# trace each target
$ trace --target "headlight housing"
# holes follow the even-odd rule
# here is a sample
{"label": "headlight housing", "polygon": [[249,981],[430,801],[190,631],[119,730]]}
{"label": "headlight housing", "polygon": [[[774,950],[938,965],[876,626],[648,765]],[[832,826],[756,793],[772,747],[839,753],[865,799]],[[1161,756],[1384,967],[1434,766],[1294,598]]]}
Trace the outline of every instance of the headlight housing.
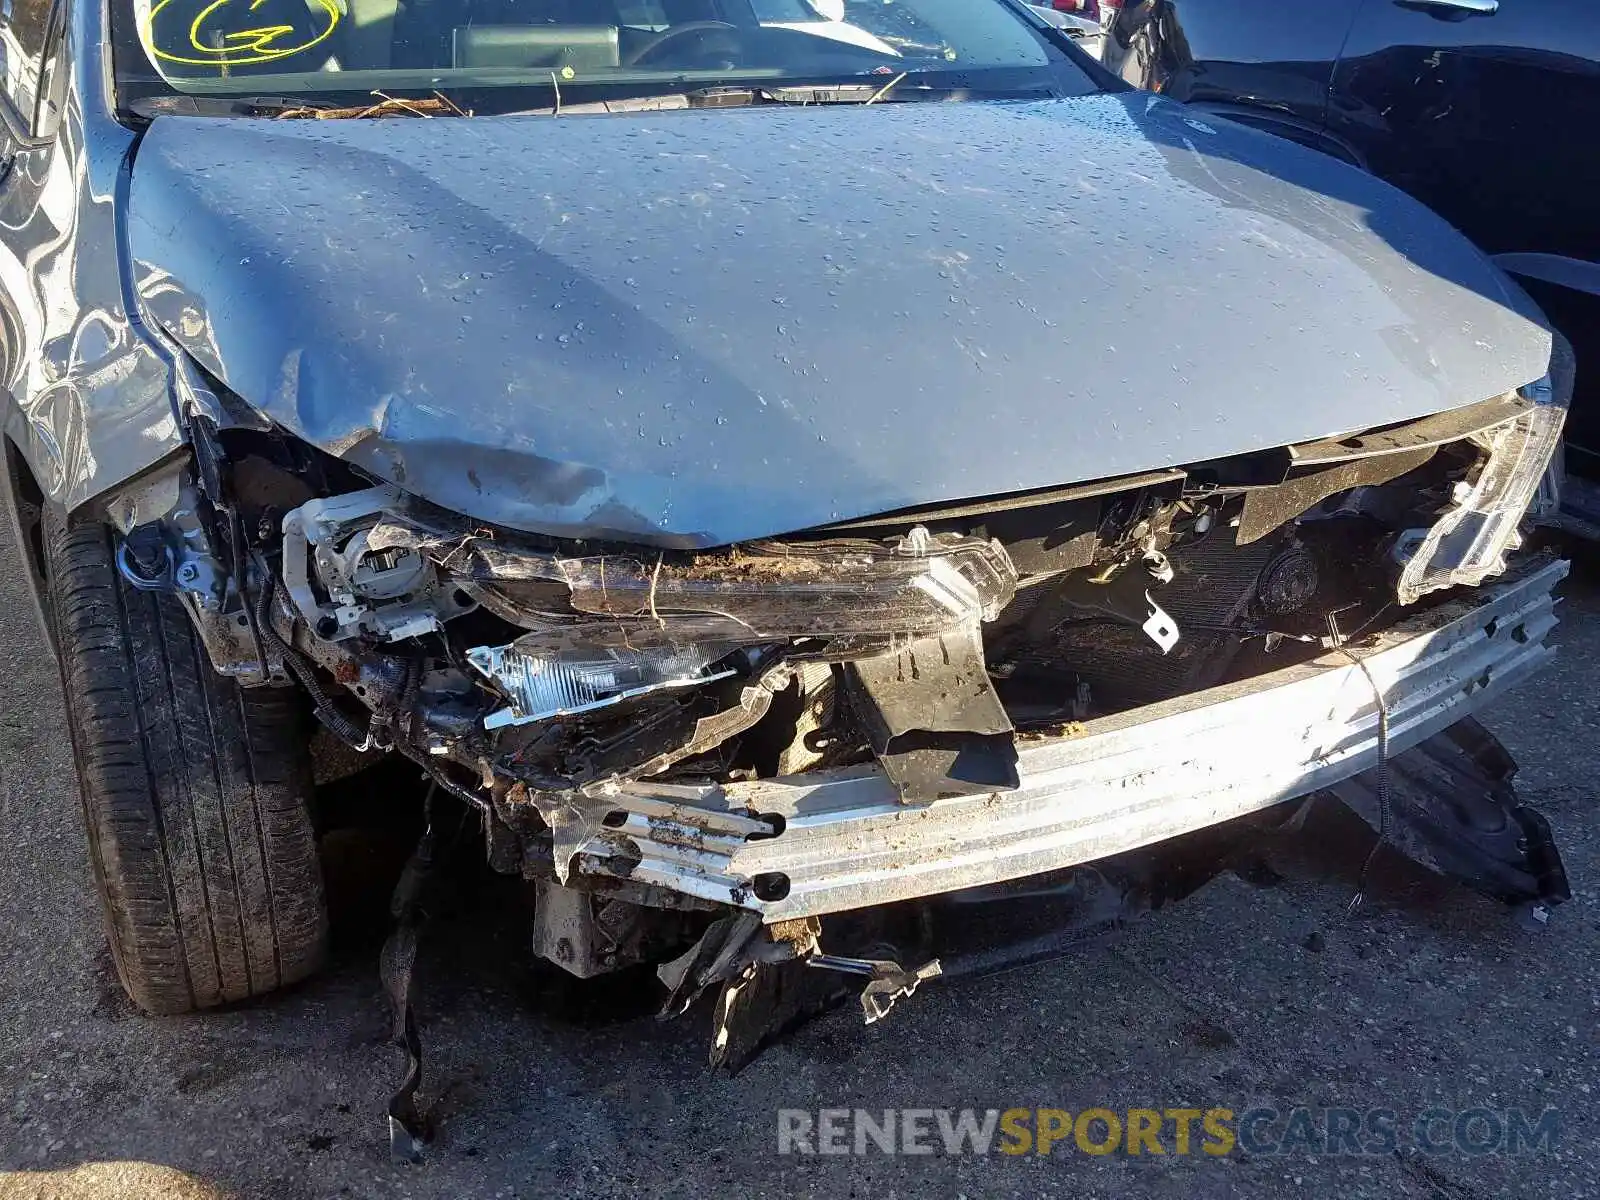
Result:
{"label": "headlight housing", "polygon": [[853,656],[868,648],[893,649],[898,642],[937,635],[994,618],[1013,598],[1018,577],[1007,553],[997,541],[959,536],[936,536],[919,526],[891,547],[867,542],[835,542],[747,548],[726,556],[703,554],[682,568],[624,555],[556,561],[557,569],[570,590],[570,602],[575,611],[673,630],[674,614],[694,614],[683,628],[698,640],[714,629],[743,643],[806,639],[843,639]]}
{"label": "headlight housing", "polygon": [[725,667],[740,652],[785,643],[800,657],[837,659],[884,653],[925,638],[942,636],[995,618],[1016,594],[1017,574],[1004,548],[995,540],[935,535],[920,527],[896,543],[830,542],[750,549],[671,563],[625,554],[580,559],[549,557],[548,574],[566,585],[571,613],[520,613],[524,633],[507,645],[469,649],[467,659],[510,703],[485,719],[489,729],[600,709],[649,693],[711,682],[736,672]]}
{"label": "headlight housing", "polygon": [[1521,545],[1519,527],[1561,445],[1567,397],[1556,396],[1549,375],[1521,391],[1532,404],[1518,416],[1473,438],[1486,452],[1475,478],[1457,483],[1451,508],[1426,532],[1405,563],[1397,588],[1399,602],[1409,605],[1430,592],[1458,585],[1474,586],[1505,569],[1505,554]]}

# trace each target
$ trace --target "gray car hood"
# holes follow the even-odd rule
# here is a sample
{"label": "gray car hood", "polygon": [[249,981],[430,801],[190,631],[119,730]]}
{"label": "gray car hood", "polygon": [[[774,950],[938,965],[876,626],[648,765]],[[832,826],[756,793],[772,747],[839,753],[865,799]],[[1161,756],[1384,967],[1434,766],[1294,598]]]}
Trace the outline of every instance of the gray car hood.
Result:
{"label": "gray car hood", "polygon": [[134,271],[147,317],[276,424],[422,496],[485,521],[557,535],[621,537],[670,545],[717,545],[937,501],[1012,492],[1203,460],[1387,423],[1481,400],[1543,374],[1550,340],[1525,297],[1445,223],[1389,187],[1309,151],[1226,124],[1208,125],[1167,100],[1135,93],[1062,100],[691,111],[606,117],[313,121],[157,118],[137,149],[127,216]]}

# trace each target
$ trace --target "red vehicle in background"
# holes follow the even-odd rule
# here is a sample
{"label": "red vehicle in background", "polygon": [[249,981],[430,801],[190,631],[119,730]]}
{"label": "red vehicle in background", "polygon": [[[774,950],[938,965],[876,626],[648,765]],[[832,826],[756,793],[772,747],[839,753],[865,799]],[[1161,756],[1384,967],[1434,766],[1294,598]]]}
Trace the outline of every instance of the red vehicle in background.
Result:
{"label": "red vehicle in background", "polygon": [[1076,39],[1080,47],[1098,60],[1105,27],[1109,26],[1123,6],[1123,0],[1032,0],[1028,0],[1029,5],[1048,19],[1054,26],[1067,32]]}

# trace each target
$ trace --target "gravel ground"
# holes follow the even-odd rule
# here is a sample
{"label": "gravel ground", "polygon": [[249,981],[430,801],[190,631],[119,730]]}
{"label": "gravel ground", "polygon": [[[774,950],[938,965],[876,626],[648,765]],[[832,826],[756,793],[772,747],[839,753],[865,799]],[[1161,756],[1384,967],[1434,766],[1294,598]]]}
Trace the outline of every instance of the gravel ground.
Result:
{"label": "gravel ground", "polygon": [[[871,1030],[843,1009],[811,1024],[731,1080],[704,1068],[704,1026],[653,1022],[643,985],[612,986],[594,1003],[530,986],[519,923],[492,891],[460,899],[426,948],[422,1015],[440,1136],[426,1166],[391,1167],[379,1117],[401,1061],[388,1045],[373,944],[357,923],[324,978],[273,1001],[192,1019],[143,1019],[133,1012],[114,982],[90,885],[53,667],[42,652],[14,570],[0,576],[0,840],[12,850],[0,860],[0,1099],[0,1197],[792,1195],[1097,1196],[1136,1190],[1157,1196],[1600,1196],[1597,1046],[1600,964],[1592,781],[1600,770],[1600,704],[1591,673],[1600,653],[1600,569],[1567,585],[1558,663],[1489,718],[1523,763],[1522,791],[1553,823],[1576,894],[1544,930],[1529,934],[1495,906],[1384,859],[1368,906],[1348,918],[1349,855],[1332,868],[1287,856],[1278,885],[1260,888],[1226,875],[1117,940],[1064,961],[984,980],[928,987]],[[1562,1110],[1562,1130],[1550,1152],[1521,1156],[1284,1154],[871,1158],[779,1156],[776,1109],[1090,1107],[1388,1107],[1407,1123],[1428,1107]]]}

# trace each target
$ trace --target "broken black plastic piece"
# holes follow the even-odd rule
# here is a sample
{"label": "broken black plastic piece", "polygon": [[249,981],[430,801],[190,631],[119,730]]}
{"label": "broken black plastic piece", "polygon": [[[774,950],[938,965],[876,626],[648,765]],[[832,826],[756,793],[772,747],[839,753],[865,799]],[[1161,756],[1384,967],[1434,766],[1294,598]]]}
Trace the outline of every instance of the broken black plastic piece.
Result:
{"label": "broken black plastic piece", "polygon": [[422,1079],[422,1050],[409,994],[416,950],[416,928],[412,925],[400,925],[385,944],[382,959],[382,972],[384,984],[394,1010],[395,1040],[406,1051],[407,1063],[401,1084],[392,1095],[387,1108],[390,1150],[392,1161],[414,1164],[423,1161],[423,1148],[428,1139],[426,1122],[416,1102],[416,1095]]}
{"label": "broken black plastic piece", "polygon": [[1018,760],[1011,724],[987,671],[980,632],[975,629],[914,641],[898,652],[847,664],[845,672],[852,701],[880,764],[906,802],[927,802],[944,797],[990,793],[1019,787]]}
{"label": "broken black plastic piece", "polygon": [[434,870],[434,834],[431,820],[397,882],[390,907],[397,924],[383,947],[380,960],[381,979],[393,1010],[393,1041],[405,1049],[406,1066],[402,1081],[390,1099],[387,1111],[391,1158],[397,1162],[414,1164],[422,1162],[424,1146],[430,1139],[427,1119],[415,1099],[422,1079],[422,1050],[412,1002],[413,977],[420,929],[424,918],[423,899]]}
{"label": "broken black plastic piece", "polygon": [[[1520,802],[1512,782],[1517,764],[1496,738],[1477,721],[1469,717],[1389,761],[1390,845],[1413,861],[1489,897],[1513,906],[1558,904],[1570,899],[1570,889],[1561,858],[1545,817]],[[1328,791],[1376,830],[1381,818],[1375,773],[1370,770],[1334,786]]]}

